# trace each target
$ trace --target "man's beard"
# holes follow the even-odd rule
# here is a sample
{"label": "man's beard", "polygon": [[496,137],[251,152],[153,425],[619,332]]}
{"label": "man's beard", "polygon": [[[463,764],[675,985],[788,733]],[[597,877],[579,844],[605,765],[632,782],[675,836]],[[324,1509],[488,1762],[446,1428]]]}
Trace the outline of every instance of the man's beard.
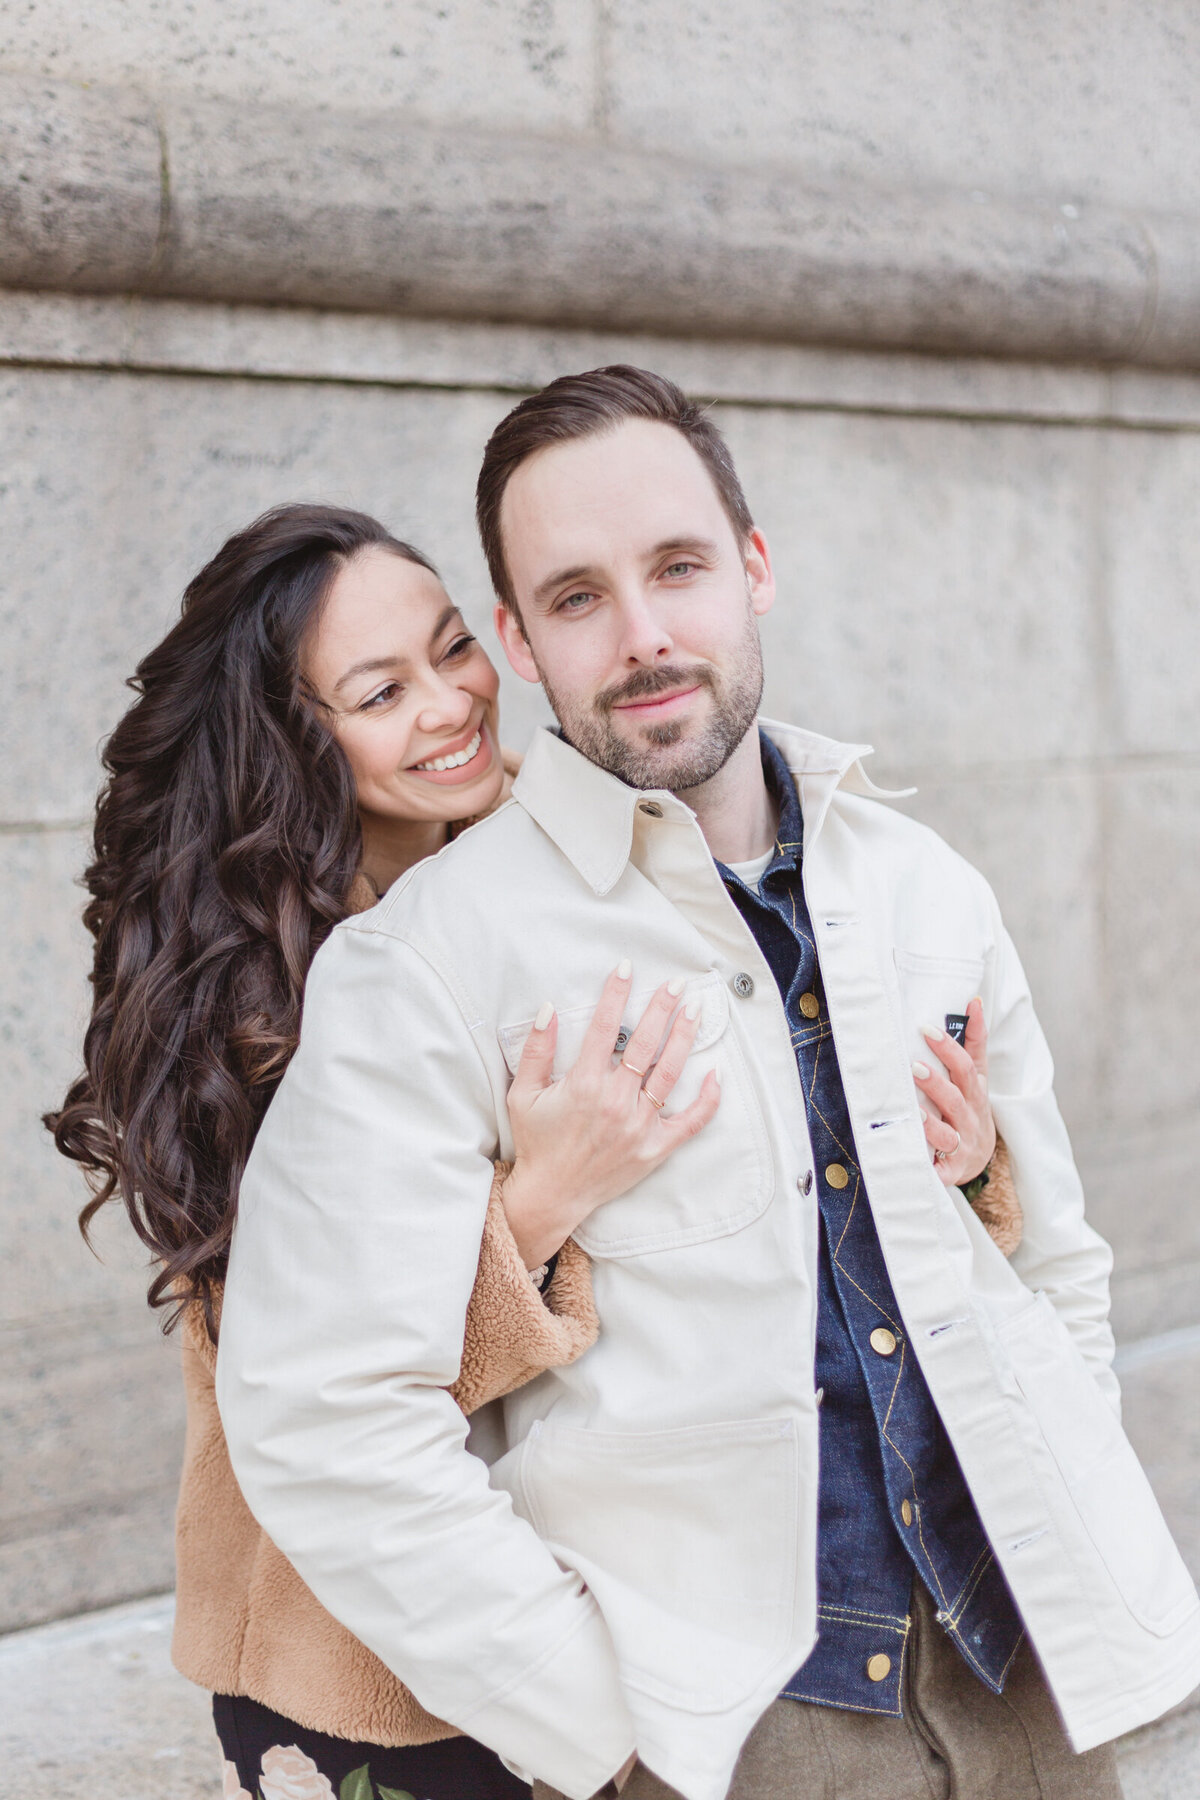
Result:
{"label": "man's beard", "polygon": [[[601,691],[587,710],[561,698],[539,666],[543,687],[566,740],[583,755],[633,788],[682,792],[711,780],[725,765],[755,721],[763,689],[762,655],[755,619],[748,614],[746,634],[736,664],[727,678],[709,665],[664,665],[639,669],[622,682]],[[619,704],[698,686],[707,688],[714,698],[708,719],[696,734],[686,737],[687,721],[681,719],[634,726],[637,736],[631,741],[618,734],[613,722],[613,709]]]}

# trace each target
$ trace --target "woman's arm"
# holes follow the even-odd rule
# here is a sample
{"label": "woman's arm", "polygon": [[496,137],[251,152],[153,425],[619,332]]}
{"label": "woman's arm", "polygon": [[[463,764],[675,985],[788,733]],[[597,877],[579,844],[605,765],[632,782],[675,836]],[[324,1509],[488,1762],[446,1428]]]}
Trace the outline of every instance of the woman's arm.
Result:
{"label": "woman's arm", "polygon": [[585,1253],[569,1238],[559,1250],[553,1280],[543,1289],[536,1287],[522,1258],[504,1209],[504,1185],[512,1165],[498,1162],[489,1202],[477,1275],[467,1312],[460,1373],[449,1391],[465,1414],[518,1388],[545,1370],[572,1362],[594,1343],[599,1329],[593,1302],[590,1262]]}
{"label": "woman's arm", "polygon": [[[528,1037],[508,1098],[516,1155],[513,1165],[497,1164],[465,1331],[461,1373],[450,1391],[465,1413],[511,1391],[547,1369],[572,1362],[595,1341],[598,1325],[593,1304],[589,1260],[568,1235],[599,1205],[626,1192],[711,1119],[720,1100],[714,1077],[690,1106],[675,1115],[665,1109],[691,1048],[697,1025],[667,983],[650,999],[619,1060],[614,1052],[632,981],[620,968],[607,981],[576,1064],[560,1081],[552,1076],[558,1024],[552,1008],[544,1008]],[[557,1259],[552,1282],[539,1290],[528,1272],[554,1254]]]}

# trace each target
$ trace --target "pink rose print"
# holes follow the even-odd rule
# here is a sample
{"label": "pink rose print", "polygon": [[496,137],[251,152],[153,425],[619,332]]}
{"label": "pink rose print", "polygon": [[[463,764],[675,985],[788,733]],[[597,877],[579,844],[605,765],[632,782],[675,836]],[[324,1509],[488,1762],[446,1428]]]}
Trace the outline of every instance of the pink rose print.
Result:
{"label": "pink rose print", "polygon": [[252,1796],[241,1786],[236,1765],[230,1761],[225,1761],[223,1767],[223,1779],[222,1800],[252,1800]]}
{"label": "pink rose print", "polygon": [[265,1753],[262,1759],[260,1789],[263,1800],[336,1800],[331,1783],[306,1754],[294,1745],[289,1747],[275,1746]]}

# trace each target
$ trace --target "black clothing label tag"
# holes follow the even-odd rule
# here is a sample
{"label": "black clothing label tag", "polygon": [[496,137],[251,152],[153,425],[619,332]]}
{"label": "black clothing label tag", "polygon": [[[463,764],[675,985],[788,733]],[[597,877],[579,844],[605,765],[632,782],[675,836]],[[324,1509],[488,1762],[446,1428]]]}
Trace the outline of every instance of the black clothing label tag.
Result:
{"label": "black clothing label tag", "polygon": [[966,1014],[948,1013],[945,1017],[945,1029],[948,1035],[960,1045],[964,1045],[968,1020]]}

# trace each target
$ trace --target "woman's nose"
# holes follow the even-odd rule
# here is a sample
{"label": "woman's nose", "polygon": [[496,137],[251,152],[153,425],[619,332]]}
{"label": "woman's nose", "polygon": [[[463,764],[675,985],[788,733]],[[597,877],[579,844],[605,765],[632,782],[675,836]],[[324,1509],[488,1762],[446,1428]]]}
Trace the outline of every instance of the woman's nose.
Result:
{"label": "woman's nose", "polygon": [[428,732],[457,729],[468,721],[473,703],[473,697],[467,690],[436,676],[430,683],[427,693],[423,695],[421,709],[417,717],[417,725],[420,730]]}

